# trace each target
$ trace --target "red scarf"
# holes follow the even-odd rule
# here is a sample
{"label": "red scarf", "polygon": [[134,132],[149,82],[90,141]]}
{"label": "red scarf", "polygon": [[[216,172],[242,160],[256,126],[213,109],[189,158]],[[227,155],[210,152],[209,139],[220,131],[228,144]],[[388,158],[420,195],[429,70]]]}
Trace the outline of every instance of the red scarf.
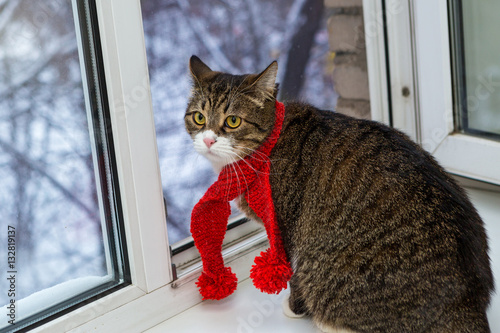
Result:
{"label": "red scarf", "polygon": [[221,252],[229,215],[231,211],[229,201],[233,200],[243,193],[249,205],[263,222],[271,247],[256,257],[250,275],[255,286],[262,291],[271,294],[277,293],[286,288],[292,274],[292,270],[290,264],[287,260],[276,219],[269,180],[270,168],[269,156],[279,137],[284,119],[285,109],[283,104],[276,100],[276,121],[271,134],[258,150],[245,158],[223,168],[218,177],[217,181],[211,185],[205,194],[195,206],[192,212],[191,223],[191,232],[196,246],[200,253],[203,264],[203,271],[197,282],[200,292],[204,299],[221,299],[233,293],[237,286],[237,279],[230,267],[225,267]]}

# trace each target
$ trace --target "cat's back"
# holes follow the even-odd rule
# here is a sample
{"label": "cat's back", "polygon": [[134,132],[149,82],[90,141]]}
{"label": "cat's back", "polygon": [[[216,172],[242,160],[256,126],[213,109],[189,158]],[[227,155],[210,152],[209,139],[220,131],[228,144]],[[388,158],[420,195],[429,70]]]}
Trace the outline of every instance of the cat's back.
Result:
{"label": "cat's back", "polygon": [[[317,182],[321,189],[337,191],[350,190],[351,194],[358,193],[348,185],[380,183],[390,182],[387,186],[404,190],[410,182],[414,184],[417,179],[426,178],[428,183],[435,183],[459,196],[463,192],[444,172],[434,159],[404,134],[383,124],[377,122],[353,118],[336,112],[321,110],[307,104],[293,102],[286,104],[286,113],[282,131],[277,144],[271,155],[273,170],[273,174],[281,174],[280,179],[287,177],[291,183],[304,182]],[[301,189],[308,190],[309,186]]]}
{"label": "cat's back", "polygon": [[[450,303],[459,304],[467,299],[474,299],[474,306],[482,313],[488,302],[493,283],[487,252],[487,241],[482,221],[461,188],[455,183],[431,157],[402,133],[377,122],[356,119],[337,113],[319,110],[306,104],[288,102],[282,133],[271,155],[272,165],[270,178],[278,220],[287,252],[294,266],[295,281],[300,280],[302,285],[299,290],[306,288],[310,302],[307,306],[314,309],[317,316],[333,316],[332,320],[349,320],[372,330],[369,323],[390,323],[403,330],[418,324],[406,316],[416,315],[415,311],[429,314],[422,322],[432,322]],[[464,313],[457,310],[456,316],[463,317]],[[358,317],[355,312],[365,313]],[[478,322],[485,319],[472,318]]]}
{"label": "cat's back", "polygon": [[[386,189],[398,190],[410,196],[414,195],[445,196],[457,206],[472,208],[473,215],[477,216],[465,193],[432,157],[403,133],[378,122],[353,118],[336,112],[321,110],[307,104],[293,102],[286,105],[286,113],[282,131],[277,144],[271,155],[273,174],[276,180],[285,177],[293,183],[304,182],[317,183],[316,193],[318,189],[330,190],[336,193],[347,191],[351,196],[357,194],[368,195],[371,189],[383,184]],[[310,190],[310,186],[304,186],[301,190],[305,191]],[[356,185],[361,186],[356,189],[351,186]]]}

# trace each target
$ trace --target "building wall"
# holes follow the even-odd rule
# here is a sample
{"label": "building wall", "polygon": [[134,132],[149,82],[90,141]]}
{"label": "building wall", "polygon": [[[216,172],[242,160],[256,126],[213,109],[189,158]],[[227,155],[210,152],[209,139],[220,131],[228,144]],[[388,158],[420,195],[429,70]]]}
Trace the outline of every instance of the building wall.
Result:
{"label": "building wall", "polygon": [[333,74],[334,86],[339,96],[336,111],[359,118],[371,119],[366,55],[362,4],[362,0],[325,0],[325,8],[330,14],[328,21],[329,40],[330,50],[335,54],[334,61],[334,69]]}

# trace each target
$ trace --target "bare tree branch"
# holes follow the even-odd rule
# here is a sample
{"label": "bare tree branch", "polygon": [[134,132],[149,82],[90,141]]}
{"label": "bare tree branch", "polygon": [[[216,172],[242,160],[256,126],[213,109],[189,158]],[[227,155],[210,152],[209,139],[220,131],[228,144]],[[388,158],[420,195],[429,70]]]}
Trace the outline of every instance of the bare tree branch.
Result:
{"label": "bare tree branch", "polygon": [[56,57],[62,57],[77,50],[77,46],[74,42],[74,35],[70,33],[60,38],[56,43],[52,43],[51,47],[46,50],[46,53],[43,58],[33,64],[30,68],[25,70],[21,73],[17,73],[12,81],[9,82],[7,86],[0,86],[0,99],[3,98],[10,93],[29,82],[42,71],[47,68],[47,65]]}
{"label": "bare tree branch", "polygon": [[12,23],[11,17],[12,17],[14,13],[16,8],[20,5],[21,1],[1,1],[0,6],[0,7],[4,6],[5,7],[1,8],[0,15],[0,32],[4,31],[5,27],[9,24]]}
{"label": "bare tree branch", "polygon": [[186,0],[177,0],[177,4],[178,4],[187,27],[189,27],[198,39],[207,49],[217,61],[224,71],[234,73],[238,72],[238,70],[225,55],[219,48],[217,45],[216,39],[209,34],[203,33],[204,28],[198,20],[194,20],[188,19],[186,14],[189,10],[189,2]]}
{"label": "bare tree branch", "polygon": [[55,178],[46,171],[43,167],[39,166],[33,161],[7,143],[0,139],[0,146],[4,151],[8,153],[20,163],[24,166],[39,174],[44,177],[59,191],[67,198],[71,201],[89,216],[90,219],[94,221],[99,221],[99,214],[94,210],[90,208],[84,203],[74,194],[69,190]]}
{"label": "bare tree branch", "polygon": [[249,25],[249,30],[251,34],[252,40],[253,45],[254,43],[256,62],[256,66],[262,66],[265,64],[261,63],[266,59],[266,50],[264,47],[260,47],[260,41],[262,37],[260,31],[260,27],[262,27],[262,22],[259,8],[257,6],[257,1],[244,1],[246,8],[249,13],[250,20]]}
{"label": "bare tree branch", "polygon": [[310,51],[313,45],[315,34],[320,25],[324,6],[322,0],[307,0],[302,6],[301,15],[304,19],[302,23],[296,31],[291,41],[291,47],[288,53],[288,58],[286,64],[283,80],[280,84],[281,92],[281,96],[285,99],[294,98],[298,97],[304,82],[304,74],[309,58]]}
{"label": "bare tree branch", "polygon": [[[281,45],[280,60],[280,68],[285,68],[288,60],[289,54],[291,47],[291,41],[293,36],[300,27],[302,23],[301,22],[301,11],[304,6],[304,3],[308,0],[296,0],[292,5],[287,15],[285,22],[285,26],[282,47]],[[284,71],[279,71],[277,81],[282,83],[286,72]]]}

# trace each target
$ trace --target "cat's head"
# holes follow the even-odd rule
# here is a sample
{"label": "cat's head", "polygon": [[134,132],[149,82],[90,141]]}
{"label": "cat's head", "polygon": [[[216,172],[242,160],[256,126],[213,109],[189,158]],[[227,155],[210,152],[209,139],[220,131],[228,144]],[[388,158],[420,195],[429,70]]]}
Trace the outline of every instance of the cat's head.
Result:
{"label": "cat's head", "polygon": [[185,124],[187,131],[192,137],[196,151],[210,160],[214,168],[218,172],[226,165],[243,158],[259,148],[273,129],[275,118],[275,103],[277,92],[277,86],[275,82],[277,73],[277,62],[275,61],[262,72],[257,74],[234,75],[213,71],[196,56],[191,56],[189,67],[193,81],[192,92],[185,115]]}

